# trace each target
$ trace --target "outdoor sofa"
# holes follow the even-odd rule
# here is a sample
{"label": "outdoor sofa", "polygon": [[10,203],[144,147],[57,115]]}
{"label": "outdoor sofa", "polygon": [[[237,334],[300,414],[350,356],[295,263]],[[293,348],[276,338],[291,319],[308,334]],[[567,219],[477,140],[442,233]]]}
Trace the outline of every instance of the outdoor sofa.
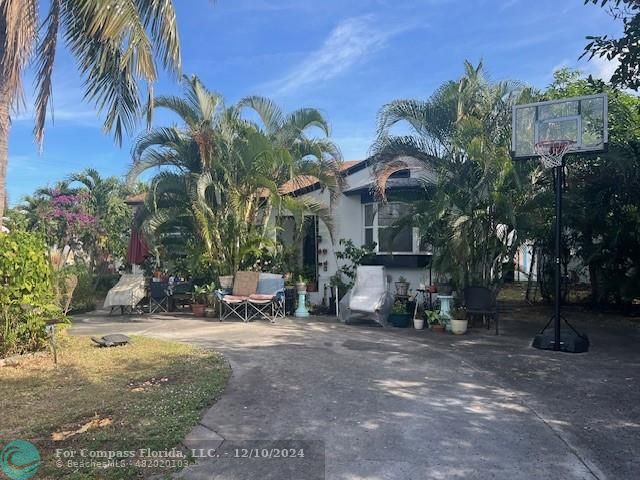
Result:
{"label": "outdoor sofa", "polygon": [[269,320],[273,324],[277,318],[285,318],[285,302],[284,279],[280,274],[238,271],[233,278],[232,289],[220,289],[215,292],[219,302],[220,322],[233,316],[247,323],[256,318]]}

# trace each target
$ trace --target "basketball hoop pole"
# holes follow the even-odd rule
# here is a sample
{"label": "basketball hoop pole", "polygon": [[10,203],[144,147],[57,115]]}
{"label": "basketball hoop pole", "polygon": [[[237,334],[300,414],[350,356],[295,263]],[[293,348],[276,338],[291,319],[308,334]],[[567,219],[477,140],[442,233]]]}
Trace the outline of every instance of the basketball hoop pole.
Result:
{"label": "basketball hoop pole", "polygon": [[554,337],[553,350],[556,351],[560,350],[561,342],[561,325],[560,321],[561,315],[561,258],[562,236],[562,196],[564,169],[562,160],[561,165],[554,167],[555,173],[555,192],[556,196],[555,215],[555,285],[554,312]]}
{"label": "basketball hoop pole", "polygon": [[[555,265],[554,306],[554,313],[540,333],[533,338],[532,347],[557,351],[583,352],[588,350],[589,344],[588,337],[577,332],[561,314],[562,274],[561,270],[562,240],[562,216],[564,173],[564,157],[570,150],[573,142],[569,140],[539,141],[534,148],[539,155],[543,167],[551,169],[555,192],[555,225],[554,236],[555,250],[554,261]],[[548,336],[545,331],[553,321],[553,337]],[[561,329],[561,318],[566,323],[570,330],[563,333]]]}

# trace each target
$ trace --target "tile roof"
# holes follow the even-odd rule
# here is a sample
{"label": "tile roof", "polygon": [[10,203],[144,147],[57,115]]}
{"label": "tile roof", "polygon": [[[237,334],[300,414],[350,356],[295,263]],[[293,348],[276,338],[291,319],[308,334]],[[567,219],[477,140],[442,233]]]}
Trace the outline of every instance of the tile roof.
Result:
{"label": "tile roof", "polygon": [[[283,184],[280,189],[280,193],[285,194],[289,194],[305,188],[313,186],[318,183],[318,179],[316,177],[309,175],[303,175],[288,181]],[[366,160],[351,160],[342,162],[340,170],[341,172],[345,172],[351,168],[365,161]]]}
{"label": "tile roof", "polygon": [[125,203],[126,203],[130,205],[135,205],[144,203],[147,194],[148,193],[145,192],[129,196],[125,199]]}
{"label": "tile roof", "polygon": [[[280,188],[280,194],[289,194],[294,193],[302,189],[313,186],[318,183],[318,179],[314,176],[308,175],[302,175],[285,182]],[[146,193],[140,193],[140,194],[129,196],[124,202],[131,205],[136,205],[144,203],[146,197]],[[365,160],[350,160],[342,162],[340,170],[342,172],[346,172],[353,167],[367,161]],[[267,196],[267,191],[261,191],[260,196]]]}

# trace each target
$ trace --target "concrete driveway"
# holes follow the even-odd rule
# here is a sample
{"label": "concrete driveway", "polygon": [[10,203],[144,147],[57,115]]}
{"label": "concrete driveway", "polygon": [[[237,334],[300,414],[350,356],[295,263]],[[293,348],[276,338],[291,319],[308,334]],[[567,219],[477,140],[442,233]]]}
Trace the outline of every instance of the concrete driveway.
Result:
{"label": "concrete driveway", "polygon": [[[110,319],[93,313],[76,319],[73,334],[88,335],[119,332],[154,336],[197,344],[224,353],[234,371],[224,396],[204,415],[201,424],[223,438],[228,453],[237,447],[251,449],[272,445],[288,446],[279,440],[311,441],[297,444],[326,455],[323,460],[309,454],[305,459],[205,458],[178,476],[187,479],[312,479],[319,478],[352,480],[369,479],[635,479],[640,478],[640,413],[638,409],[638,357],[623,349],[619,360],[609,352],[602,358],[597,353],[575,356],[536,351],[527,346],[530,332],[495,337],[478,328],[462,338],[425,332],[344,325],[315,318],[308,321],[285,320],[276,325],[258,322],[247,324],[199,320],[189,316]],[[624,372],[607,368],[617,361],[624,362]]]}

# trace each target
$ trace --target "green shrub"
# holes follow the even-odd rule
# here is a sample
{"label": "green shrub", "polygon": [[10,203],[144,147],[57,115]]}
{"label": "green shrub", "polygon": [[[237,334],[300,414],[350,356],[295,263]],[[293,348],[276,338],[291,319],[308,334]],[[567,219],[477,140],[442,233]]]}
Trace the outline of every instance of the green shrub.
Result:
{"label": "green shrub", "polygon": [[73,294],[70,311],[73,313],[80,313],[94,310],[96,305],[97,289],[95,285],[94,277],[92,274],[84,264],[74,265],[73,272],[77,276],[78,282]]}
{"label": "green shrub", "polygon": [[0,357],[44,349],[46,344],[45,322],[50,319],[63,319],[62,312],[56,304],[52,278],[52,271],[44,241],[37,235],[21,231],[14,231],[7,234],[0,234]]}

